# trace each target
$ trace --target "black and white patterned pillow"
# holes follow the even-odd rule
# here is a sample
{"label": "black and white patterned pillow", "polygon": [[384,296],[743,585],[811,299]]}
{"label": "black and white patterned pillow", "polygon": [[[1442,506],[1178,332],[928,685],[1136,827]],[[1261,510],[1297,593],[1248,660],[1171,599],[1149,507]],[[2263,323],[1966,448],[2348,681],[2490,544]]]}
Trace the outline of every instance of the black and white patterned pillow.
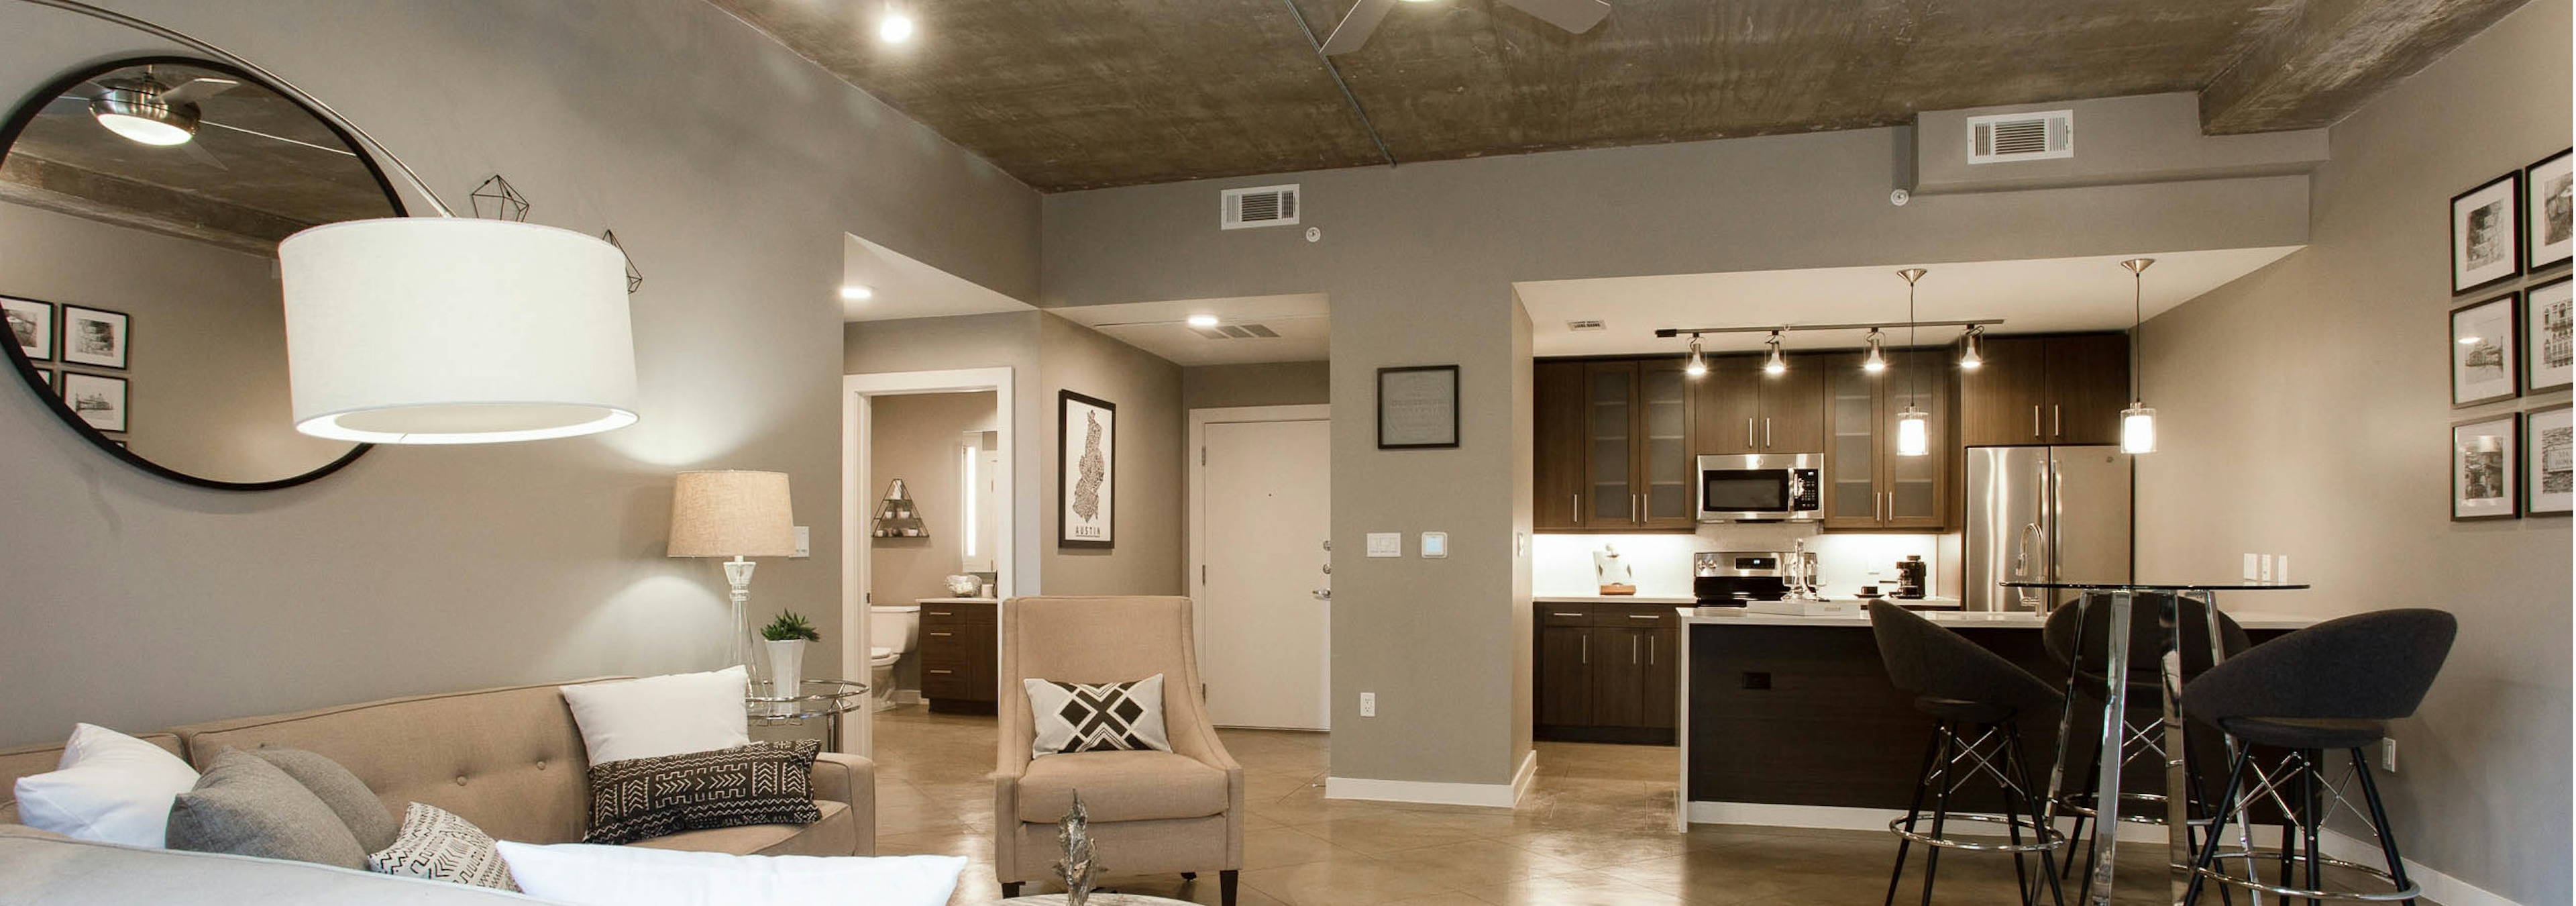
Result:
{"label": "black and white patterned pillow", "polygon": [[515,891],[519,891],[492,838],[463,818],[433,806],[416,802],[409,804],[398,835],[392,845],[368,856],[368,867],[375,872]]}
{"label": "black and white patterned pillow", "polygon": [[1091,751],[1144,750],[1172,751],[1163,714],[1164,674],[1158,674],[1136,681],[1093,685],[1024,678],[1035,727],[1032,756]]}
{"label": "black and white patterned pillow", "polygon": [[765,742],[721,750],[607,762],[589,767],[592,807],[586,844],[624,844],[684,831],[761,824],[812,824],[822,819],[813,798],[811,772],[822,742],[806,739],[775,745]]}

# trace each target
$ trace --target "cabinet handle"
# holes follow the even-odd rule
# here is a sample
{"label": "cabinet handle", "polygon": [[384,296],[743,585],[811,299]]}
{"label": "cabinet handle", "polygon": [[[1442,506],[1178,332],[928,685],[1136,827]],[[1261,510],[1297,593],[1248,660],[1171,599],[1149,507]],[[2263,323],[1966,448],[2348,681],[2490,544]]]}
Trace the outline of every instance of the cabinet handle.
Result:
{"label": "cabinet handle", "polygon": [[954,615],[950,612],[938,611],[929,612],[931,616],[946,617]]}
{"label": "cabinet handle", "polygon": [[1640,493],[1632,493],[1632,523],[1639,524],[1644,523],[1644,495]]}
{"label": "cabinet handle", "polygon": [[1755,417],[1747,416],[1747,449],[1753,449],[1757,448],[1755,429]]}
{"label": "cabinet handle", "polygon": [[951,632],[932,632],[928,634],[934,637],[949,637],[953,635]]}
{"label": "cabinet handle", "polygon": [[1578,524],[1584,522],[1584,517],[1581,504],[1582,500],[1581,494],[1578,492],[1572,495],[1573,499],[1573,521]]}
{"label": "cabinet handle", "polygon": [[2051,404],[2051,437],[2062,437],[2062,406],[2058,404]]}
{"label": "cabinet handle", "polygon": [[931,669],[926,672],[937,674],[952,674],[953,671],[945,669]]}
{"label": "cabinet handle", "polygon": [[1589,641],[1589,634],[1580,637],[1581,646],[1579,663],[1588,665]]}
{"label": "cabinet handle", "polygon": [[1632,665],[1638,663],[1638,639],[1632,635],[1631,640],[1631,661]]}
{"label": "cabinet handle", "polygon": [[2040,406],[2036,404],[2032,405],[2033,423],[2033,437],[2037,438],[2041,436],[2041,419]]}
{"label": "cabinet handle", "polygon": [[1773,446],[1772,433],[1772,419],[1766,416],[1762,420],[1762,447],[1768,449]]}
{"label": "cabinet handle", "polygon": [[1648,665],[1651,666],[1656,663],[1656,639],[1651,636],[1647,638]]}
{"label": "cabinet handle", "polygon": [[1557,617],[1565,617],[1574,618],[1584,616],[1580,613],[1573,613],[1551,612],[1551,615]]}
{"label": "cabinet handle", "polygon": [[1628,617],[1632,619],[1649,620],[1659,620],[1662,618],[1658,615],[1648,615],[1632,614]]}

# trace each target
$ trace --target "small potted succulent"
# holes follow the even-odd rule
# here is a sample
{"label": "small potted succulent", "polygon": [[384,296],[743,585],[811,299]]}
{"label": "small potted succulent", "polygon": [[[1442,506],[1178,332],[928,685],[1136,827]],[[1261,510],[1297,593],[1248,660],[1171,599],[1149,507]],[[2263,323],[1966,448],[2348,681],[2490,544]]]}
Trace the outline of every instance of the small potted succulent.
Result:
{"label": "small potted succulent", "polygon": [[[761,630],[771,670],[772,695],[778,697],[793,697],[801,693],[801,663],[806,643],[820,641],[820,634],[804,616],[786,610]],[[796,706],[782,705],[791,711]]]}

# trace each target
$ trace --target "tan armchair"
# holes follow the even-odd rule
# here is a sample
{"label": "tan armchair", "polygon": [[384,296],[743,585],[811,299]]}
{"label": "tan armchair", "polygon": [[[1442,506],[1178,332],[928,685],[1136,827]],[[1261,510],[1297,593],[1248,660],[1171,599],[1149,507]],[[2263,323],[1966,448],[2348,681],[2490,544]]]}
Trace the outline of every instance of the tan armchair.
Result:
{"label": "tan armchair", "polygon": [[[1222,903],[1234,905],[1243,852],[1244,770],[1226,753],[1206,715],[1195,651],[1191,600],[1179,597],[1023,597],[1002,604],[998,720],[1001,729],[996,772],[996,870],[1005,897],[1016,896],[1023,882],[1053,879],[1052,866],[1059,857],[1055,823],[1069,810],[1074,790],[1079,789],[1089,813],[1098,858],[1110,871],[1123,875],[1220,871]],[[1080,752],[1031,759],[1034,729],[1023,678],[1095,684],[1136,680],[1163,673],[1165,721],[1174,751]]]}

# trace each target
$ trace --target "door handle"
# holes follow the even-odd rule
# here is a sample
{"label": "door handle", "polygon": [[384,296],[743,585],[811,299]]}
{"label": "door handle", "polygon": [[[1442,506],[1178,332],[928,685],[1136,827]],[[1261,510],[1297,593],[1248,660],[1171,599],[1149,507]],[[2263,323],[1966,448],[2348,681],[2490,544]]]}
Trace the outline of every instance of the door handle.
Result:
{"label": "door handle", "polygon": [[2062,406],[2058,404],[2051,404],[2051,437],[2062,437]]}
{"label": "door handle", "polygon": [[1755,429],[1755,417],[1747,416],[1747,449],[1753,449],[1757,448]]}
{"label": "door handle", "polygon": [[1311,592],[1312,597],[1318,600],[1330,601],[1332,597],[1332,591],[1329,589],[1319,589]]}
{"label": "door handle", "polygon": [[2032,405],[2033,425],[2033,431],[2032,436],[2035,438],[2041,437],[2041,419],[2040,406],[2036,404]]}

